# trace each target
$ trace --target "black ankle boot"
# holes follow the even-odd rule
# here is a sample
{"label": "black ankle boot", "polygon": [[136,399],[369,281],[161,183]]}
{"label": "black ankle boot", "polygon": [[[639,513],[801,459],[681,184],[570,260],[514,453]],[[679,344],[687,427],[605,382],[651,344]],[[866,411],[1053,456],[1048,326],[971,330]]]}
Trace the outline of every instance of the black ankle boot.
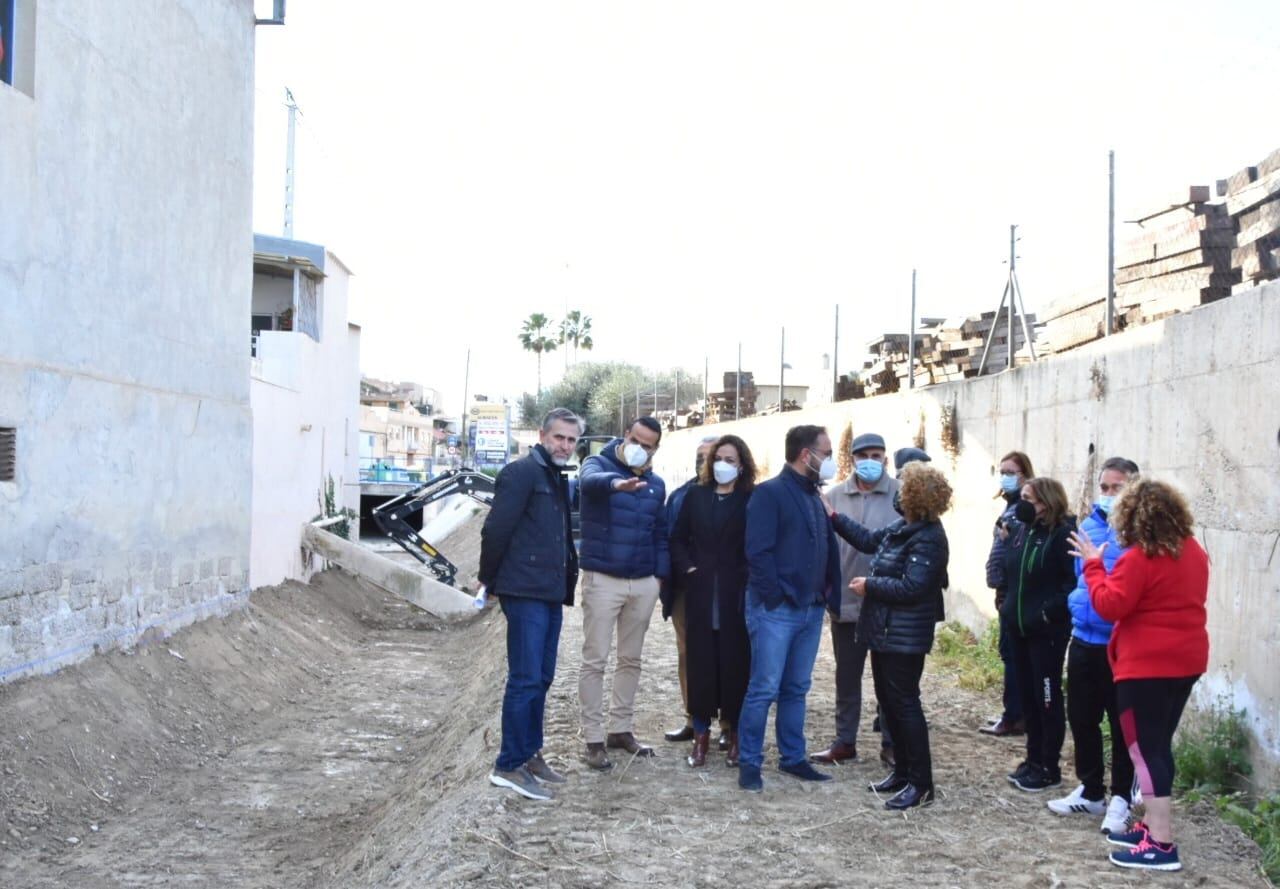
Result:
{"label": "black ankle boot", "polygon": [[895,793],[909,786],[909,783],[905,777],[898,776],[896,773],[892,773],[879,782],[870,784],[869,789],[874,792],[882,794],[887,793]]}
{"label": "black ankle boot", "polygon": [[892,810],[903,810],[932,803],[934,799],[934,792],[932,788],[918,788],[908,783],[902,790],[884,804],[886,808]]}

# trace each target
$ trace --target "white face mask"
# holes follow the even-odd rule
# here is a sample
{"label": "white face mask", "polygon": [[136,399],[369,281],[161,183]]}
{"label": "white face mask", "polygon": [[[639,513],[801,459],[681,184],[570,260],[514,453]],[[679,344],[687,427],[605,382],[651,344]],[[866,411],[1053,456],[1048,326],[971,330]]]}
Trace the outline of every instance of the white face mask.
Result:
{"label": "white face mask", "polygon": [[724,461],[716,461],[713,466],[713,474],[716,482],[723,485],[733,482],[738,478],[740,471],[739,467]]}
{"label": "white face mask", "polygon": [[649,459],[649,455],[642,446],[636,443],[631,442],[625,444],[623,450],[623,456],[627,465],[633,469],[637,469],[645,465]]}
{"label": "white face mask", "polygon": [[834,478],[837,469],[836,462],[833,456],[828,456],[822,462],[817,470],[820,482],[825,482]]}

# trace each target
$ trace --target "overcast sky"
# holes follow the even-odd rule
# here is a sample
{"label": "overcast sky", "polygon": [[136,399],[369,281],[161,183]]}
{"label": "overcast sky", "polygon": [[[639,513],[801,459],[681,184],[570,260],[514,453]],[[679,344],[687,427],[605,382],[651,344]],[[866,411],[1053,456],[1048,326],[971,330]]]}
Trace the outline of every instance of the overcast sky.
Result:
{"label": "overcast sky", "polygon": [[[919,268],[919,315],[957,316],[995,309],[1005,281],[1009,223],[1020,223],[1019,277],[1031,311],[1075,289],[1103,285],[1106,260],[1107,150],[1116,149],[1118,217],[1129,220],[1175,201],[1193,183],[1211,184],[1280,147],[1273,93],[1280,62],[1280,4],[1273,2],[1080,2],[1068,4],[917,2],[449,2],[291,0],[286,27],[257,29],[255,229],[281,232],[287,84],[303,110],[297,146],[296,238],[324,243],[354,269],[353,315],[363,326],[362,369],[373,376],[410,379],[443,389],[448,410],[460,407],[465,349],[472,349],[471,390],[514,396],[534,388],[534,360],[515,339],[524,316],[580,308],[595,319],[596,357],[701,371],[707,355],[713,380],[734,365],[737,342],[758,381],[777,383],[780,329],[787,327],[788,382],[813,382],[832,343],[834,305],[841,306],[840,371],[859,367],[867,340],[908,325],[911,268]],[[544,384],[560,373],[563,357],[555,352],[544,361]]]}

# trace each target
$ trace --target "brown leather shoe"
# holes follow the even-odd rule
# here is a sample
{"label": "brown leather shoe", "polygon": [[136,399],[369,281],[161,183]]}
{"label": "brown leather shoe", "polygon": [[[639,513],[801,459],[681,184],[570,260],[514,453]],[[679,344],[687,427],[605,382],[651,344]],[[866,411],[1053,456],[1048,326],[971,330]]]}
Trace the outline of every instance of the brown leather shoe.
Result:
{"label": "brown leather shoe", "polygon": [[695,732],[691,751],[686,760],[689,766],[693,768],[699,768],[706,766],[706,758],[709,746],[710,740],[709,732]]}
{"label": "brown leather shoe", "polygon": [[857,758],[856,748],[852,745],[841,742],[836,740],[827,750],[809,755],[809,761],[826,765],[838,765],[848,762],[854,762]]}
{"label": "brown leather shoe", "polygon": [[738,735],[735,730],[730,730],[726,736],[729,743],[726,758],[726,766],[732,768],[739,766],[740,753],[739,748]]}
{"label": "brown leather shoe", "polygon": [[607,735],[605,745],[608,749],[621,749],[635,756],[647,757],[655,755],[653,748],[640,743],[630,731],[623,733],[611,733]]}
{"label": "brown leather shoe", "polygon": [[608,758],[604,743],[588,743],[586,746],[585,763],[590,768],[599,771],[606,771],[612,768],[613,764]]}
{"label": "brown leather shoe", "polygon": [[978,730],[982,733],[1000,737],[1016,736],[1025,734],[1025,720],[1009,721],[1003,718],[988,726],[982,727]]}

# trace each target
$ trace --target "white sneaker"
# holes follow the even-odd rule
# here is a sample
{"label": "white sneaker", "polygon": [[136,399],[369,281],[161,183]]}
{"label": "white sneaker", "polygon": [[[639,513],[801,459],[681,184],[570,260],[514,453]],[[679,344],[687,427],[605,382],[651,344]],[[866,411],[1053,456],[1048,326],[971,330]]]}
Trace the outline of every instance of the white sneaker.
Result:
{"label": "white sneaker", "polygon": [[1081,814],[1102,815],[1108,809],[1102,800],[1092,801],[1084,797],[1084,785],[1079,785],[1073,792],[1064,798],[1047,801],[1047,807],[1057,815]]}
{"label": "white sneaker", "polygon": [[1102,833],[1109,835],[1113,833],[1118,834],[1123,833],[1127,828],[1130,815],[1130,804],[1120,796],[1112,796],[1100,828]]}

